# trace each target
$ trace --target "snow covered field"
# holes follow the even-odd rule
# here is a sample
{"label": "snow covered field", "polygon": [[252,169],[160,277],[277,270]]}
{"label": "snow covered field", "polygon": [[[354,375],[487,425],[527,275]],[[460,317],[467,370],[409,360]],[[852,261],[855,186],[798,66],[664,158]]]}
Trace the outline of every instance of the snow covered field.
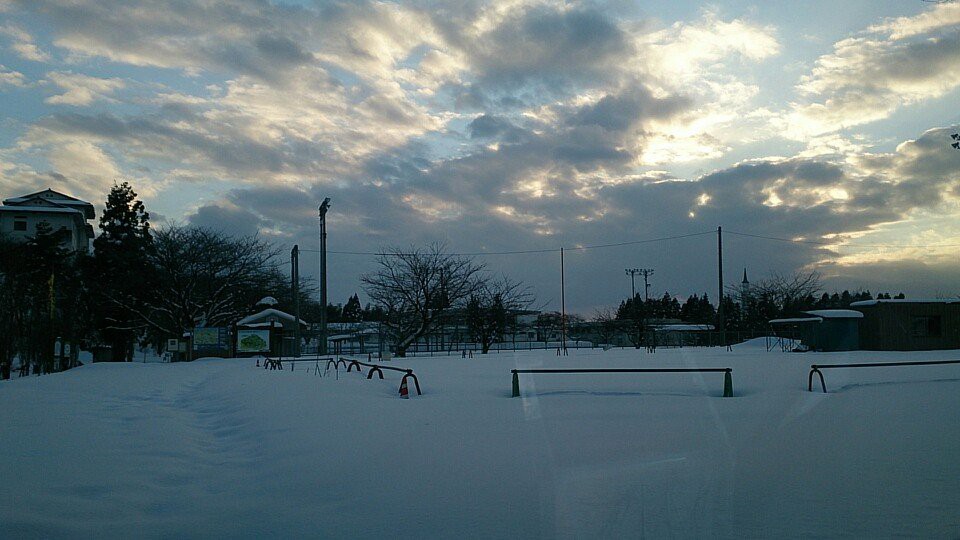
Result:
{"label": "snow covered field", "polygon": [[[717,349],[574,351],[563,359],[547,351],[394,360],[391,365],[414,368],[425,394],[406,401],[396,397],[400,373],[386,372],[386,380],[368,380],[354,372],[314,376],[312,362],[299,362],[294,372],[256,369],[253,360],[208,360],[175,364],[94,364],[60,374],[0,382],[0,537],[514,537],[661,537],[960,536],[960,365],[824,371],[829,394],[805,391],[809,364],[959,358],[960,352],[791,354],[765,351],[762,342],[725,351]],[[521,375],[523,397],[511,399],[510,369],[545,367],[662,367],[732,367],[735,398],[722,398],[723,374]]]}

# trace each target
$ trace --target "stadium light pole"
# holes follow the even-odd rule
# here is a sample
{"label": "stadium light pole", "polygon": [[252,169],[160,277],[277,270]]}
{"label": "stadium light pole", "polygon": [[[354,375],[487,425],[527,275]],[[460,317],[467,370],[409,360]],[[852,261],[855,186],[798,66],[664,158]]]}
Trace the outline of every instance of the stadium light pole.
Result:
{"label": "stadium light pole", "polygon": [[320,320],[320,331],[318,349],[320,355],[327,355],[327,275],[326,252],[326,215],[330,205],[330,198],[326,197],[323,201],[319,208],[320,260],[320,301],[321,305]]}
{"label": "stadium light pole", "polygon": [[631,301],[636,297],[635,288],[635,278],[636,274],[640,273],[640,269],[636,268],[630,269],[625,269],[625,273],[630,276],[631,280]]}

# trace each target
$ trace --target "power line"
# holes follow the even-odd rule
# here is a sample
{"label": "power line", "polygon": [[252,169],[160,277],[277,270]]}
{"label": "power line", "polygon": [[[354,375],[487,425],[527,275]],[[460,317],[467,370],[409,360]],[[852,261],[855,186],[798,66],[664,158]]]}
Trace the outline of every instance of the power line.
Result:
{"label": "power line", "polygon": [[[701,236],[714,233],[714,230],[688,234],[612,243],[570,247],[562,249],[569,251],[580,251],[642,244]],[[451,253],[448,255],[459,256],[511,255],[526,254],[559,253],[561,248],[552,248],[502,251],[466,252]],[[410,253],[375,252],[353,251],[334,251],[328,250],[328,253],[347,255],[381,256],[380,255],[394,256],[413,255]],[[318,252],[318,250],[301,249],[302,252]]]}

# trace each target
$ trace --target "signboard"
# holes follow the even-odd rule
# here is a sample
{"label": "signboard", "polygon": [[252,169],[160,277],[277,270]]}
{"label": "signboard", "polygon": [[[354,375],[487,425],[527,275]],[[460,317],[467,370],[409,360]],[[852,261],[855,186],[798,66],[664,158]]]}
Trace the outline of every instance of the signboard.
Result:
{"label": "signboard", "polygon": [[179,345],[179,340],[175,339],[168,339],[167,341],[166,350],[175,352],[178,351]]}
{"label": "signboard", "polygon": [[193,348],[195,351],[216,350],[228,349],[228,333],[226,327],[206,327],[204,328],[195,328],[193,331]]}
{"label": "signboard", "polygon": [[252,329],[237,329],[237,352],[245,353],[266,352],[270,352],[270,330]]}

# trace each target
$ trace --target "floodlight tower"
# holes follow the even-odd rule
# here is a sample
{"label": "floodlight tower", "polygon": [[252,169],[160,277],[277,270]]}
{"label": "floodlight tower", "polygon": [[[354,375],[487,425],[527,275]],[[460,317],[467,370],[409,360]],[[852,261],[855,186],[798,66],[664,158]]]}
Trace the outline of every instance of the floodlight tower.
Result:
{"label": "floodlight tower", "polygon": [[649,289],[650,285],[648,280],[650,276],[654,274],[654,269],[640,269],[640,273],[644,276],[644,282],[645,302],[649,301]]}
{"label": "floodlight tower", "polygon": [[318,353],[322,355],[327,355],[327,275],[326,252],[326,240],[327,236],[326,227],[326,215],[330,205],[330,198],[327,196],[319,207],[320,260],[320,301],[321,305],[320,318],[320,331],[318,349]]}
{"label": "floodlight tower", "polygon": [[629,269],[625,269],[625,273],[631,277],[631,289],[632,293],[631,296],[631,300],[636,297],[635,288],[635,276],[640,273],[640,269],[636,268]]}

